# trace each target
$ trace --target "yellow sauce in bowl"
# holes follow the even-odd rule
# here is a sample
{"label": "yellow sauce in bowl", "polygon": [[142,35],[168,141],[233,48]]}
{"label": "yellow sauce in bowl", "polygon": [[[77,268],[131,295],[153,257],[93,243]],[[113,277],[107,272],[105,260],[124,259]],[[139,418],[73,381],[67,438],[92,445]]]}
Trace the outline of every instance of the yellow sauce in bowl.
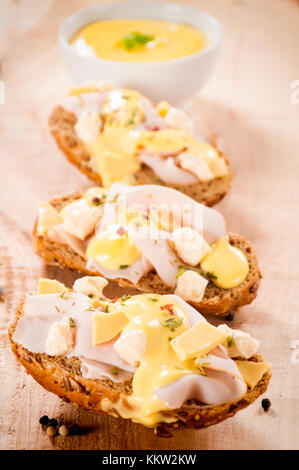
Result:
{"label": "yellow sauce in bowl", "polygon": [[171,60],[197,53],[209,45],[209,40],[205,34],[200,30],[190,25],[161,20],[147,19],[117,19],[113,20],[106,20],[94,22],[84,27],[77,32],[69,43],[74,44],[78,40],[84,40],[87,46],[92,48],[96,56],[103,59],[116,61],[131,62],[151,62]]}

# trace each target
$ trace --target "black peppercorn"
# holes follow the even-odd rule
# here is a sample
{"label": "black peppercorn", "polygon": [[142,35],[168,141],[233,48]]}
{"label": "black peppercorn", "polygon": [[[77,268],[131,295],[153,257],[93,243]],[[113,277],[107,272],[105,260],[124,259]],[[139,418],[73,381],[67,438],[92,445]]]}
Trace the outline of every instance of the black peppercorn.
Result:
{"label": "black peppercorn", "polygon": [[43,425],[47,426],[49,423],[49,417],[45,415],[43,416],[39,419],[39,423],[42,425]]}
{"label": "black peppercorn", "polygon": [[271,401],[268,399],[266,398],[262,400],[261,404],[265,412],[269,411],[268,410],[271,406]]}
{"label": "black peppercorn", "polygon": [[49,426],[53,426],[55,429],[58,425],[58,421],[54,418],[53,418],[49,420],[48,425]]}
{"label": "black peppercorn", "polygon": [[225,319],[228,321],[233,321],[234,319],[234,315],[231,313],[227,315],[226,314]]}
{"label": "black peppercorn", "polygon": [[69,434],[72,435],[79,435],[83,432],[82,431],[79,425],[75,424],[74,424],[70,426],[69,430]]}

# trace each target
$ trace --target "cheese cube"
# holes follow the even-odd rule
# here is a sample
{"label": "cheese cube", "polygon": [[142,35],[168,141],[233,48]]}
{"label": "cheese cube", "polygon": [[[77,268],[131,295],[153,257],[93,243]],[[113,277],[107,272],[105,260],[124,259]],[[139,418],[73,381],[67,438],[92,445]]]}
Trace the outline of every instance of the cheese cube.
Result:
{"label": "cheese cube", "polygon": [[94,232],[97,223],[100,219],[102,215],[102,209],[96,206],[91,206],[85,198],[81,198],[67,205],[61,210],[60,214],[63,218],[63,227],[66,233],[73,235],[81,240],[84,240],[90,235]]}
{"label": "cheese cube", "polygon": [[240,372],[244,379],[246,383],[250,388],[254,388],[262,378],[264,374],[270,370],[272,366],[270,363],[257,362],[249,361],[235,360],[236,363]]}
{"label": "cheese cube", "polygon": [[208,164],[202,157],[191,153],[192,152],[183,152],[177,156],[177,161],[179,165],[183,169],[189,171],[195,175],[200,181],[210,181],[215,177]]}
{"label": "cheese cube", "polygon": [[[247,359],[254,355],[258,351],[259,347],[259,341],[254,338],[247,333],[240,330],[231,329],[227,325],[223,324],[218,326],[218,328],[225,333],[227,338],[223,345],[227,350],[229,357],[241,357]],[[228,338],[232,339],[228,344]]]}
{"label": "cheese cube", "polygon": [[92,333],[92,337],[94,347],[95,346],[109,341],[119,334],[125,327],[128,323],[128,319],[123,312],[116,312],[111,314],[102,312],[93,312]]}
{"label": "cheese cube", "polygon": [[210,247],[203,238],[201,234],[197,231],[190,227],[181,227],[174,230],[171,234],[170,239],[179,257],[187,264],[191,266],[197,266],[203,258],[207,253],[211,251]]}
{"label": "cheese cube", "polygon": [[37,229],[38,234],[41,235],[45,234],[49,229],[56,225],[63,223],[63,219],[53,206],[50,203],[46,202],[40,202],[39,207]]}
{"label": "cheese cube", "polygon": [[180,129],[192,136],[194,133],[194,124],[190,117],[187,114],[180,110],[176,108],[172,107],[171,106],[164,118],[167,125],[172,128],[179,129]]}
{"label": "cheese cube", "polygon": [[206,287],[209,281],[202,276],[198,273],[194,271],[190,270],[186,270],[184,273],[179,276],[176,288],[174,293],[179,296],[186,301],[199,302],[203,299]]}
{"label": "cheese cube", "polygon": [[141,361],[141,359],[144,354],[146,350],[146,345],[147,341],[145,333],[141,330],[134,330],[130,331],[124,331],[117,340],[113,346],[116,352],[121,356],[123,360],[130,364],[134,366],[138,365]]}
{"label": "cheese cube", "polygon": [[84,277],[77,279],[73,285],[73,290],[78,293],[81,293],[86,295],[98,297],[102,297],[103,296],[102,292],[104,288],[108,285],[108,281],[104,278],[99,276],[84,276]]}
{"label": "cheese cube", "polygon": [[56,321],[50,326],[46,343],[45,353],[54,356],[67,353],[71,349],[73,345],[73,331],[74,329],[71,325],[71,321],[70,317],[65,316],[61,321]]}
{"label": "cheese cube", "polygon": [[207,322],[198,322],[194,327],[186,331],[169,342],[181,361],[182,361],[206,354],[212,349],[223,342],[226,337],[226,335],[221,331]]}
{"label": "cheese cube", "polygon": [[44,278],[40,278],[38,284],[38,288],[37,293],[40,294],[46,294],[61,293],[67,291],[67,287],[62,283],[56,280],[48,279]]}
{"label": "cheese cube", "polygon": [[100,134],[103,124],[102,120],[97,112],[93,110],[84,110],[79,116],[76,124],[75,125],[75,129],[78,136],[84,143],[92,142],[96,140]]}

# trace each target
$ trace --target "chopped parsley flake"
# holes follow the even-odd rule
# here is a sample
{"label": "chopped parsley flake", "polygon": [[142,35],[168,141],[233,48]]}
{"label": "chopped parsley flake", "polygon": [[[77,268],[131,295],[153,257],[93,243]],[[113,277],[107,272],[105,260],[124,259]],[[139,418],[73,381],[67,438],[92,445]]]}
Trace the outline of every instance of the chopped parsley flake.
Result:
{"label": "chopped parsley flake", "polygon": [[117,193],[112,200],[108,201],[108,203],[116,203],[118,199],[119,195],[118,193]]}
{"label": "chopped parsley flake", "polygon": [[95,311],[95,308],[91,306],[91,307],[85,309],[84,311]]}
{"label": "chopped parsley flake", "polygon": [[76,323],[72,317],[70,317],[69,320],[69,324],[70,328],[74,328],[76,327]]}
{"label": "chopped parsley flake", "polygon": [[112,372],[114,375],[118,375],[119,371],[118,367],[114,366],[113,365]]}
{"label": "chopped parsley flake", "polygon": [[129,267],[129,265],[127,264],[123,264],[125,265],[121,265],[120,264],[119,269],[125,269]]}
{"label": "chopped parsley flake", "polygon": [[124,295],[118,300],[123,301],[127,300],[132,297],[131,296],[131,295]]}
{"label": "chopped parsley flake", "polygon": [[94,296],[94,294],[90,293],[88,295],[89,298],[93,298]]}
{"label": "chopped parsley flake", "polygon": [[171,317],[168,317],[161,325],[161,326],[170,328],[171,331],[175,331],[175,329],[179,327],[182,323],[183,319],[181,318],[177,320],[175,318]]}
{"label": "chopped parsley flake", "polygon": [[228,347],[232,347],[234,344],[234,338],[231,334],[231,336],[228,336],[227,339],[227,345]]}
{"label": "chopped parsley flake", "polygon": [[60,296],[62,298],[66,300],[70,298],[67,294],[68,294],[68,291],[65,291],[61,293]]}
{"label": "chopped parsley flake", "polygon": [[125,36],[124,37],[121,42],[122,46],[127,50],[132,50],[137,48],[146,44],[154,39],[154,36],[141,33],[141,32],[136,31],[131,33],[130,33]]}

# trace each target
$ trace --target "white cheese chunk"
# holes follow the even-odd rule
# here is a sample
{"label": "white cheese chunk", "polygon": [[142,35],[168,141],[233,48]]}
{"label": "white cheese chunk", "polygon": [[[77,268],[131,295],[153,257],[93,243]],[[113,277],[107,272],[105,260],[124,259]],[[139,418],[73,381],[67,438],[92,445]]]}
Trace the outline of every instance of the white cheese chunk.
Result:
{"label": "white cheese chunk", "polygon": [[215,177],[208,164],[203,158],[194,154],[190,152],[183,152],[176,157],[177,162],[182,169],[189,171],[195,175],[200,181],[208,181],[214,179]]}
{"label": "white cheese chunk", "polygon": [[199,264],[202,259],[211,249],[209,245],[205,241],[199,232],[190,227],[180,227],[175,230],[171,233],[170,240],[179,257],[188,265],[195,266]]}
{"label": "white cheese chunk", "polygon": [[259,347],[259,341],[254,338],[247,333],[240,330],[231,329],[227,325],[223,324],[217,327],[226,334],[227,338],[223,345],[226,349],[230,357],[240,357],[248,359],[252,356],[258,351]]}
{"label": "white cheese chunk", "polygon": [[124,330],[118,339],[113,346],[115,350],[121,357],[125,361],[130,364],[134,366],[139,364],[143,355],[144,355],[146,348],[146,336],[142,330],[136,330],[128,331]]}
{"label": "white cheese chunk", "polygon": [[99,276],[86,276],[76,280],[73,286],[73,290],[78,293],[81,293],[86,295],[90,295],[97,297],[101,297],[103,289],[108,285],[108,281],[104,278]]}
{"label": "white cheese chunk", "polygon": [[63,217],[63,227],[66,233],[73,235],[81,240],[85,240],[95,229],[97,223],[100,219],[102,214],[102,208],[98,206],[93,206],[87,203],[86,199],[82,198],[66,206],[62,209],[61,214]]}
{"label": "white cheese chunk", "polygon": [[165,121],[168,126],[176,129],[180,129],[186,132],[191,135],[195,134],[194,133],[194,124],[193,122],[187,114],[177,108],[171,107],[165,116]]}
{"label": "white cheese chunk", "polygon": [[101,119],[99,115],[96,111],[92,110],[85,110],[79,114],[77,122],[75,125],[75,129],[78,136],[82,141],[87,143],[95,141],[100,134],[101,129],[103,124]]}
{"label": "white cheese chunk", "polygon": [[200,302],[204,296],[205,290],[208,283],[208,280],[203,277],[195,271],[187,270],[182,275],[178,277],[178,280],[175,292],[175,294],[179,296],[183,299],[187,301]]}
{"label": "white cheese chunk", "polygon": [[64,317],[61,321],[56,321],[50,326],[46,343],[46,348],[45,350],[46,354],[53,356],[57,355],[66,354],[73,346],[73,332],[74,328],[71,328],[70,324],[71,320],[70,317]]}

